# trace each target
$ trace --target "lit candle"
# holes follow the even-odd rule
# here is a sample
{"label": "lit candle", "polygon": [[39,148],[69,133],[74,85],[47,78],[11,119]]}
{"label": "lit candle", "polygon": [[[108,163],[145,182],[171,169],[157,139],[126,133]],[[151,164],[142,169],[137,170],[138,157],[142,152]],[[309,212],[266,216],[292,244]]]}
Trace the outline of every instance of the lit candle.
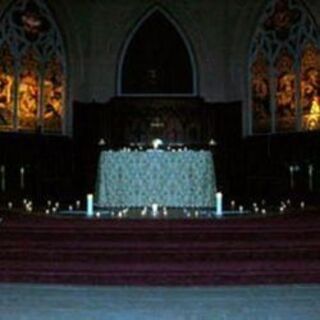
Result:
{"label": "lit candle", "polygon": [[289,166],[290,178],[290,188],[293,189],[294,189],[294,166],[290,165],[292,166]]}
{"label": "lit candle", "polygon": [[235,202],[233,199],[230,204],[231,206],[231,210],[234,211],[235,209]]}
{"label": "lit candle", "polygon": [[167,209],[166,207],[163,207],[163,214],[166,218],[168,214]]}
{"label": "lit candle", "polygon": [[222,214],[222,204],[223,194],[221,192],[217,192],[216,195],[216,214],[217,216],[221,216]]}
{"label": "lit candle", "polygon": [[93,208],[93,194],[87,194],[87,215],[88,217],[92,217],[94,213]]}
{"label": "lit candle", "polygon": [[303,200],[300,204],[301,209],[303,210],[305,207],[305,203]]}
{"label": "lit candle", "polygon": [[25,175],[25,171],[24,167],[21,167],[20,170],[20,189],[23,190],[25,186],[24,175]]}
{"label": "lit candle", "polygon": [[146,216],[147,212],[147,207],[144,207],[142,211],[141,210],[141,215],[142,217]]}
{"label": "lit candle", "polygon": [[6,170],[4,165],[1,165],[0,169],[1,175],[1,191],[4,192],[5,192],[6,188]]}
{"label": "lit candle", "polygon": [[241,204],[239,207],[239,212],[242,213],[243,213],[244,208],[243,207]]}
{"label": "lit candle", "polygon": [[313,189],[313,166],[311,163],[308,167],[308,174],[309,180],[308,178],[309,191],[311,191],[312,193]]}

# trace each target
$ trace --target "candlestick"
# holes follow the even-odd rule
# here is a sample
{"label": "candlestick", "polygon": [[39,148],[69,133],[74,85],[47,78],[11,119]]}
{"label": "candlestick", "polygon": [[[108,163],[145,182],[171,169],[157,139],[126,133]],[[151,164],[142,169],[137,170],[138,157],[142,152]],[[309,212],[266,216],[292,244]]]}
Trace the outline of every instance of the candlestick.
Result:
{"label": "candlestick", "polygon": [[311,163],[308,167],[308,177],[309,177],[308,181],[309,191],[312,192],[313,190],[313,166]]}
{"label": "candlestick", "polygon": [[4,192],[6,191],[6,169],[4,165],[1,165],[0,169],[1,175],[1,191]]}
{"label": "candlestick", "polygon": [[217,192],[216,195],[216,214],[217,216],[221,216],[222,214],[222,204],[223,194],[221,192]]}
{"label": "candlestick", "polygon": [[94,213],[93,208],[93,194],[87,194],[87,215],[88,217],[92,217]]}
{"label": "candlestick", "polygon": [[20,170],[20,188],[22,191],[25,187],[25,179],[24,174],[25,176],[25,171],[24,167],[21,167]]}
{"label": "candlestick", "polygon": [[289,166],[290,178],[290,187],[292,191],[294,188],[294,166],[290,165],[292,166]]}

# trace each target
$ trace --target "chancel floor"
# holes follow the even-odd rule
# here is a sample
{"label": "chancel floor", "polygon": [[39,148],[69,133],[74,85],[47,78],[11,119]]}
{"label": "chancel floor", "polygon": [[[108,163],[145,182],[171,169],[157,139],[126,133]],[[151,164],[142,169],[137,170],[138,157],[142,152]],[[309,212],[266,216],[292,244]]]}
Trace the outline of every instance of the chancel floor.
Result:
{"label": "chancel floor", "polygon": [[319,320],[320,308],[320,285],[251,286],[197,287],[120,287],[86,286],[38,285],[22,284],[0,284],[0,319],[21,320],[55,319],[64,320],[74,319],[83,320],[95,320],[106,319],[110,320],[125,319],[142,320],[146,319],[167,320],[213,320],[227,320],[232,319],[276,320],[281,319],[300,320]]}

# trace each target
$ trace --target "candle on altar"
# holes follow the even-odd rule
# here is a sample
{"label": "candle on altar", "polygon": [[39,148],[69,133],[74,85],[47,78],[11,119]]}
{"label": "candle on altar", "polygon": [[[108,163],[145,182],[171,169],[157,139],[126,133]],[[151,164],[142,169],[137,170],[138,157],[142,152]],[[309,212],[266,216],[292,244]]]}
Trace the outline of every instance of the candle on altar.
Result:
{"label": "candle on altar", "polygon": [[217,216],[221,216],[222,214],[222,210],[223,194],[221,192],[217,192],[216,195],[216,214]]}
{"label": "candle on altar", "polygon": [[6,191],[6,169],[4,165],[1,165],[0,169],[1,175],[1,191],[4,192]]}
{"label": "candle on altar", "polygon": [[93,208],[93,194],[87,194],[87,215],[88,217],[92,217],[94,213]]}

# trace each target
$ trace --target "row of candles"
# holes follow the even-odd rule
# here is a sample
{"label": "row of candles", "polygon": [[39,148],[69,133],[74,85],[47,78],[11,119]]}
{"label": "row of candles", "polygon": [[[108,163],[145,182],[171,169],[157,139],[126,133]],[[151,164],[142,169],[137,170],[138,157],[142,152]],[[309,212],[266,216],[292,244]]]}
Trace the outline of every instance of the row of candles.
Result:
{"label": "row of candles", "polygon": [[[155,218],[160,217],[168,217],[168,210],[166,206],[161,206],[156,203],[154,203],[149,206],[145,206],[140,213],[141,217],[150,217],[150,215]],[[205,212],[206,216],[214,214],[218,218],[223,216],[223,214],[228,212],[223,210],[223,194],[220,192],[216,192],[216,208],[214,212],[210,211]],[[101,215],[100,211],[94,212],[94,201],[93,194],[88,194],[86,197],[86,207],[85,214],[90,218],[95,216],[100,217]],[[258,202],[253,202],[251,208],[245,212],[247,212],[261,213],[263,215],[267,215],[266,201],[262,200],[259,207]],[[60,209],[60,203],[48,200],[46,204],[47,205],[44,212],[46,215],[59,213]],[[185,217],[193,217],[197,218],[201,216],[204,211],[194,209],[193,212],[183,207],[183,213]],[[123,218],[127,217],[130,209],[128,207],[120,210],[111,212],[111,217]],[[22,204],[25,211],[29,213],[33,212],[33,200],[23,199]],[[291,200],[287,199],[286,201],[281,201],[279,207],[279,213],[284,213],[287,208],[291,207]],[[80,200],[76,200],[74,205],[69,205],[68,210],[71,213],[74,209],[79,210],[81,209],[81,204]],[[236,201],[231,199],[228,209],[231,209],[231,212],[236,212]],[[240,205],[237,208],[239,214],[245,213],[244,206]],[[8,202],[7,206],[9,210],[13,210],[13,202]],[[300,206],[301,210],[305,209],[305,202],[301,201]]]}

